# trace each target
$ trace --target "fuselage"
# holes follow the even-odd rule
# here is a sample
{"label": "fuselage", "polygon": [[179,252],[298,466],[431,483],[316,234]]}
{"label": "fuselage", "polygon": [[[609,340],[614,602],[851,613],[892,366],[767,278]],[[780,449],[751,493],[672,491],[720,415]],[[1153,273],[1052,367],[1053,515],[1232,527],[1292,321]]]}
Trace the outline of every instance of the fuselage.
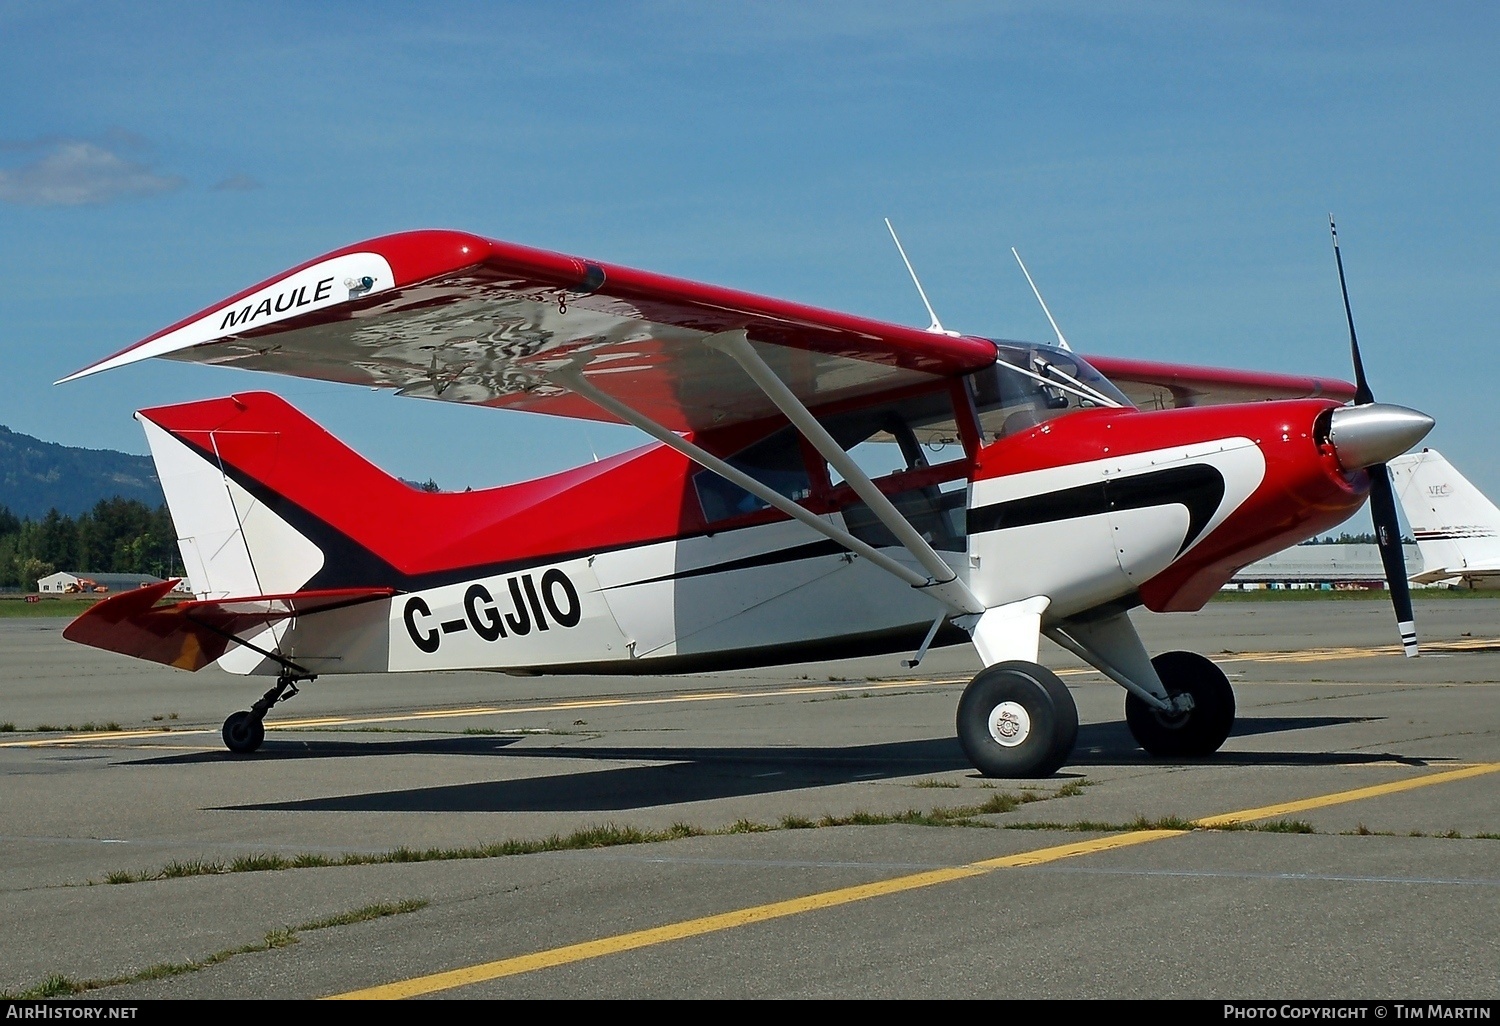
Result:
{"label": "fuselage", "polygon": [[[192,587],[204,598],[370,586],[393,587],[394,597],[270,627],[260,647],[275,647],[317,673],[474,669],[520,672],[668,672],[765,664],[914,648],[943,606],[662,444],[536,481],[465,493],[426,494],[385,475],[273,395],[255,394],[142,412],[178,526]],[[814,411],[835,437],[871,465],[870,476],[987,607],[1047,595],[1049,621],[1137,603],[1160,611],[1199,609],[1239,567],[1344,521],[1364,501],[1369,479],[1342,469],[1325,437],[1330,401],[1313,399],[1153,411],[1034,395],[1030,407],[962,378],[903,394]],[[852,491],[784,422],[767,421],[697,434],[693,440],[864,541],[916,565]],[[220,661],[235,672],[276,672],[275,664],[242,647]],[[209,510],[201,477],[221,480],[233,520]],[[216,537],[212,524],[241,531],[242,547]],[[938,643],[966,640],[951,626]]]}

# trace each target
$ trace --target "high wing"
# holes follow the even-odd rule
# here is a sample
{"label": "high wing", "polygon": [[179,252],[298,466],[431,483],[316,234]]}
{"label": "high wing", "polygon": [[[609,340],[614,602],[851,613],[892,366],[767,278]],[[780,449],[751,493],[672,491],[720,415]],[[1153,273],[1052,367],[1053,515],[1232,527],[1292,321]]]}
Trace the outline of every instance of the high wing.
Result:
{"label": "high wing", "polygon": [[[674,431],[698,431],[776,415],[779,410],[739,367],[701,341],[740,331],[803,405],[809,407],[917,386],[993,365],[997,347],[987,338],[950,336],[450,231],[428,230],[385,236],[335,251],[260,283],[69,376],[64,381],[153,357],[214,364],[397,390],[399,394],[590,419],[618,419],[568,387],[571,373],[656,423]],[[1316,395],[1350,399],[1354,387],[1344,382],[1188,367],[1100,357],[1089,359],[1143,409]]]}
{"label": "high wing", "polygon": [[813,405],[896,389],[988,366],[995,361],[995,347],[986,340],[951,337],[449,231],[423,231],[387,236],[336,251],[216,304],[64,380],[157,356],[391,389],[406,395],[594,419],[609,419],[596,405],[570,394],[552,379],[554,372],[580,366],[593,384],[672,430],[700,430],[769,416],[777,410],[731,361],[697,343],[711,335],[743,329],[803,401]]}
{"label": "high wing", "polygon": [[293,594],[157,604],[179,582],[170,580],[111,596],[88,609],[64,629],[65,639],[194,672],[224,655],[232,641],[244,644],[246,639],[281,621],[391,597],[394,588],[357,588],[302,592]]}

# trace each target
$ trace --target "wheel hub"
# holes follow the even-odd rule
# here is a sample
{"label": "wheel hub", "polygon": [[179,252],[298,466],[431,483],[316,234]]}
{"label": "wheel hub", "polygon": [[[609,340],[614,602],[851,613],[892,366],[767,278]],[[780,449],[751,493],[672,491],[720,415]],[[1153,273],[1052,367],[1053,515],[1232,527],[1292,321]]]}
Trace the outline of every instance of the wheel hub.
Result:
{"label": "wheel hub", "polygon": [[991,710],[988,719],[989,734],[995,742],[1003,747],[1010,748],[1018,746],[1026,740],[1031,731],[1031,719],[1025,708],[1012,700],[1000,703]]}
{"label": "wheel hub", "polygon": [[1195,703],[1190,693],[1184,691],[1171,694],[1171,709],[1167,711],[1159,710],[1154,710],[1156,720],[1164,727],[1174,730],[1182,728],[1188,721],[1195,707]]}

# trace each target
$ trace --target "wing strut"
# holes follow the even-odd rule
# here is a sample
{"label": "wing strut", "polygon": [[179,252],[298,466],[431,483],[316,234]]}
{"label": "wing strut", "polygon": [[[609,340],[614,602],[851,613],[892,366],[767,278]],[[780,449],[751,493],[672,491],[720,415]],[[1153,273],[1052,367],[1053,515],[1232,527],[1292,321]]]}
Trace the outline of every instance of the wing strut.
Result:
{"label": "wing strut", "polygon": [[817,450],[843,477],[874,514],[929,574],[930,579],[920,587],[959,613],[982,613],[985,607],[951,568],[829,433],[816,418],[765,362],[749,342],[745,331],[741,329],[709,336],[702,341],[736,361]]}
{"label": "wing strut", "polygon": [[[595,387],[585,379],[579,366],[574,365],[551,372],[548,377],[743,489],[947,606],[957,615],[982,613],[983,607],[945,562],[941,565],[947,579],[938,582],[894,559],[745,473]],[[910,526],[901,518],[903,526],[910,530]],[[846,474],[852,485],[854,479]]]}

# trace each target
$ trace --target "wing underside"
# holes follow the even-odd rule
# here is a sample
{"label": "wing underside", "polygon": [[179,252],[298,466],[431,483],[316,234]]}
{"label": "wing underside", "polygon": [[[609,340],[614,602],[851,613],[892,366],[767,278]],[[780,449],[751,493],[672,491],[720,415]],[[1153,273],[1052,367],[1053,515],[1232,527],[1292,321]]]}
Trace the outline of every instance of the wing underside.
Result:
{"label": "wing underside", "polygon": [[[245,290],[63,380],[154,357],[229,366],[392,390],[417,397],[591,419],[617,419],[567,386],[571,372],[665,429],[696,432],[779,415],[776,407],[732,359],[703,341],[742,333],[776,375],[809,408],[921,386],[995,364],[995,342],[911,328],[449,231],[418,231],[378,238],[330,253]],[[1141,410],[1311,396],[1351,399],[1354,386],[1335,380],[1170,365],[1111,357],[1089,358]]]}
{"label": "wing underside", "polygon": [[556,382],[555,373],[575,367],[595,386],[673,430],[699,430],[772,416],[776,409],[732,361],[700,343],[709,336],[742,331],[806,404],[816,405],[918,385],[994,363],[995,347],[984,339],[957,338],[451,232],[431,231],[384,237],[328,255],[228,299],[78,373],[74,377],[155,356],[390,389],[404,395],[594,419],[612,418]]}

